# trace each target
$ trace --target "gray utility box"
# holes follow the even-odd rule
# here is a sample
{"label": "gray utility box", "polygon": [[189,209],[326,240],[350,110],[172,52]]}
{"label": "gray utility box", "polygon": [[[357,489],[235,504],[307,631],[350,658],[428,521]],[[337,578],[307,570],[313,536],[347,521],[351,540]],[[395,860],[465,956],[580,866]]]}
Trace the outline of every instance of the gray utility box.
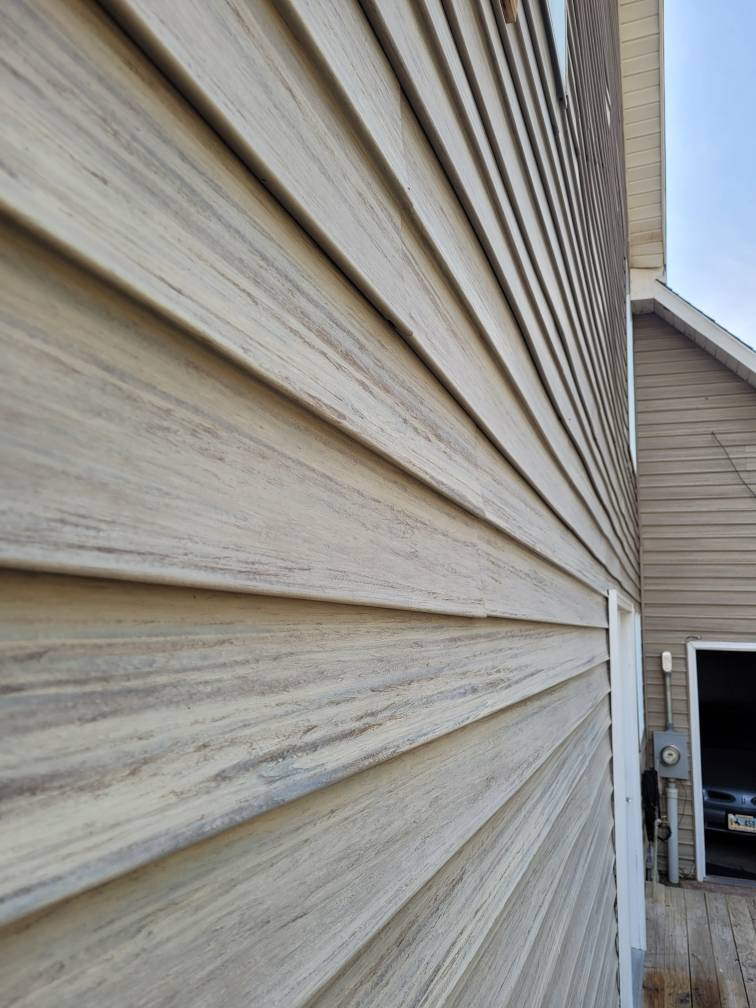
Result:
{"label": "gray utility box", "polygon": [[[654,756],[654,764],[661,777],[675,779],[687,779],[689,774],[689,761],[687,735],[682,732],[674,730],[666,730],[653,732]],[[680,757],[674,762],[670,762],[670,757],[674,758],[678,753]]]}

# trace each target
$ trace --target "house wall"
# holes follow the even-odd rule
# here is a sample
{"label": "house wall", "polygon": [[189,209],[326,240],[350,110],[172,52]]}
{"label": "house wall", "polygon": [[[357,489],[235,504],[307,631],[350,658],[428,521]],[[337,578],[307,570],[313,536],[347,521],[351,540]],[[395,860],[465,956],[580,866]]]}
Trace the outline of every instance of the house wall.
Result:
{"label": "house wall", "polygon": [[230,4],[37,0],[4,6],[1,204],[3,412],[0,608],[4,801],[0,897],[4,999],[15,1006],[237,1005],[570,1004],[603,1008],[617,1003],[606,617],[608,587],[639,596],[634,477],[627,448],[622,179],[617,9],[603,0],[571,5],[569,102],[558,103],[541,6],[524,2],[516,25],[505,26],[499,4]]}
{"label": "house wall", "polygon": [[[687,337],[655,315],[639,315],[634,320],[639,505],[643,578],[643,626],[647,727],[651,730],[664,728],[664,693],[660,662],[661,651],[670,650],[673,658],[672,700],[675,724],[682,729],[690,728],[686,644],[690,638],[735,642],[756,640],[756,501],[737,473],[752,484],[756,462],[756,397],[753,388]],[[694,873],[694,823],[690,783],[680,784],[680,870]]]}

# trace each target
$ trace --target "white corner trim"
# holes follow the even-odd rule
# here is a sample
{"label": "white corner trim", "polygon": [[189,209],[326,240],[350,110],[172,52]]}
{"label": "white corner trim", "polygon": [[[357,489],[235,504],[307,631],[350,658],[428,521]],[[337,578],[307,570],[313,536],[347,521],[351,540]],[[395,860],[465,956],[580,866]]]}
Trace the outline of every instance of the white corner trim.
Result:
{"label": "white corner trim", "polygon": [[697,881],[703,881],[705,877],[705,845],[703,808],[701,755],[696,643],[688,641],[687,652],[690,741],[691,778],[692,782],[695,847],[695,868]]}
{"label": "white corner trim", "polygon": [[[653,302],[655,297],[657,280],[661,283],[663,279],[663,274],[661,270],[632,267],[630,271],[630,282],[631,300],[633,304],[633,309],[637,314],[636,307],[637,302]],[[648,310],[653,311],[653,303]]]}
{"label": "white corner trim", "polygon": [[632,600],[616,589],[610,589],[607,594],[607,608],[609,631],[612,763],[615,861],[617,894],[617,913],[620,1008],[634,1008],[633,951],[641,952],[646,949],[645,898],[643,879],[644,852],[642,832],[636,671],[637,661],[636,609]]}

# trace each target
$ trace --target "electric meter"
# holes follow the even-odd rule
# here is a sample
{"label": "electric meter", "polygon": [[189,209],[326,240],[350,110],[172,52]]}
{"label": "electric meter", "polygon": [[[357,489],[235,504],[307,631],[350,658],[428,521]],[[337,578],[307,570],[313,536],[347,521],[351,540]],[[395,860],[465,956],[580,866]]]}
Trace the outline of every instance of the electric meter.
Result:
{"label": "electric meter", "polygon": [[662,778],[683,780],[687,779],[689,771],[688,745],[686,735],[682,732],[672,729],[661,731],[654,731],[653,739],[654,765]]}
{"label": "electric meter", "polygon": [[672,767],[677,765],[681,758],[680,750],[674,745],[666,745],[661,751],[660,756],[661,762],[667,767]]}

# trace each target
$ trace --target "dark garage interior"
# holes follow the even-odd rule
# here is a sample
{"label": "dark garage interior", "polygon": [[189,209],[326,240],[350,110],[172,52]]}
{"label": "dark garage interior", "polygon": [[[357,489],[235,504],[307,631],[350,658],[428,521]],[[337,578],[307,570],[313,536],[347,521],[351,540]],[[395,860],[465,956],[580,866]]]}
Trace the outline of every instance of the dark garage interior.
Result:
{"label": "dark garage interior", "polygon": [[698,651],[698,685],[707,875],[756,880],[756,651]]}

